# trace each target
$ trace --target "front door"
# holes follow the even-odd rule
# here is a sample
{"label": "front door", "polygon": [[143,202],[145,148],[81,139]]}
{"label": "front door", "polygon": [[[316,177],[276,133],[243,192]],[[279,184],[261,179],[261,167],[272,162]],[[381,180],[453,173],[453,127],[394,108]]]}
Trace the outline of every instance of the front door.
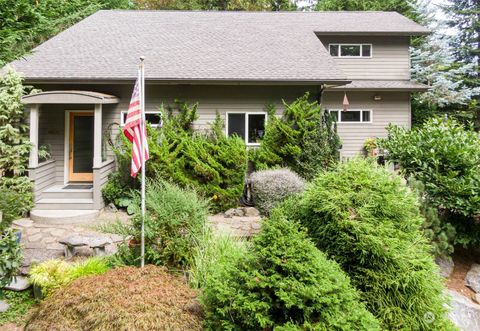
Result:
{"label": "front door", "polygon": [[69,132],[69,182],[89,182],[93,181],[93,158],[94,136],[94,116],[93,112],[71,112],[69,119],[70,123]]}

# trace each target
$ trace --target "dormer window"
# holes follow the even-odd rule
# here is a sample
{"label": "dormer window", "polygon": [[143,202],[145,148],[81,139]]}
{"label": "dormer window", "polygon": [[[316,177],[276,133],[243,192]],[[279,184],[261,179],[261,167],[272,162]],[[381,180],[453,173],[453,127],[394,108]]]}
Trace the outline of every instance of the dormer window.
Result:
{"label": "dormer window", "polygon": [[372,44],[329,44],[329,51],[331,56],[336,57],[345,57],[350,58],[355,57],[364,58],[368,58],[372,57]]}

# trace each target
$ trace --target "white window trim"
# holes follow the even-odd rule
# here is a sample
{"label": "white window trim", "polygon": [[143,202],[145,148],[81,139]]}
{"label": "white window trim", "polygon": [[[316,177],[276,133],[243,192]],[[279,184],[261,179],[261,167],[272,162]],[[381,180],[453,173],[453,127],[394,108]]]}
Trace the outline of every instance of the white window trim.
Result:
{"label": "white window trim", "polygon": [[267,124],[268,118],[268,113],[266,112],[247,112],[233,111],[231,112],[226,112],[225,127],[225,133],[228,137],[229,136],[228,127],[228,120],[229,114],[245,114],[245,128],[246,132],[245,137],[245,144],[248,146],[260,146],[260,143],[249,143],[248,140],[249,131],[248,128],[248,119],[249,115],[265,115],[265,129]]}
{"label": "white window trim", "polygon": [[[122,111],[121,110],[120,117],[120,126],[122,127],[125,125],[124,116],[128,111],[126,110]],[[160,111],[145,111],[145,114],[156,114],[160,115],[160,117],[162,116],[162,112]],[[151,124],[149,125],[153,128],[159,127],[161,125],[159,124]]]}
{"label": "white window trim", "polygon": [[[342,122],[340,113],[343,112],[343,109],[329,109],[328,112],[330,113],[335,111],[338,112],[338,121],[337,119],[336,123],[358,124],[369,124],[373,123],[373,110],[371,109],[348,109],[347,112],[354,111],[359,111],[361,112],[360,117],[361,120],[357,122],[355,121],[348,121]],[[370,112],[370,121],[363,121],[363,111],[367,111]]]}
{"label": "white window trim", "polygon": [[[330,43],[328,49],[330,56],[337,58],[354,58],[359,59],[364,58],[372,58],[373,56],[373,45],[370,43]],[[362,56],[364,55],[356,56],[342,56],[341,53],[341,46],[360,46],[360,50],[362,55],[363,53],[363,45],[369,45],[370,47],[370,56]],[[331,55],[330,50],[331,45],[337,46],[339,47],[338,54],[337,56]]]}

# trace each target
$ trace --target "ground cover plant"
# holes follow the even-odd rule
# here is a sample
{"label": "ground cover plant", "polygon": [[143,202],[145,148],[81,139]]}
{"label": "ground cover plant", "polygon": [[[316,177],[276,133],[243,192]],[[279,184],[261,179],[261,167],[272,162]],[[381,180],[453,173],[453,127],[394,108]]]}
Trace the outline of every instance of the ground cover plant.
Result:
{"label": "ground cover plant", "polygon": [[279,203],[291,195],[301,192],[305,189],[305,181],[294,172],[288,169],[274,169],[270,170],[263,170],[252,173],[249,178],[251,185],[253,200],[256,207],[262,214],[266,215]]}
{"label": "ground cover plant", "polygon": [[196,292],[188,287],[183,279],[171,275],[163,268],[149,265],[144,268],[128,267],[116,268],[97,276],[90,276],[77,279],[59,291],[55,292],[41,303],[38,308],[33,310],[26,323],[25,330],[122,330],[202,330],[201,310],[196,298]]}
{"label": "ground cover plant", "polygon": [[17,241],[17,237],[12,229],[8,229],[0,231],[0,289],[9,284],[17,273],[23,259],[21,247]]}
{"label": "ground cover plant", "polygon": [[[175,107],[162,107],[163,128],[159,130],[152,128],[148,128],[150,155],[150,159],[147,163],[146,175],[150,178],[161,178],[172,182],[184,188],[193,188],[203,197],[211,200],[214,212],[222,211],[237,205],[243,191],[244,177],[247,162],[246,147],[244,141],[237,137],[227,137],[224,133],[223,122],[218,115],[207,131],[198,132],[194,130],[194,123],[197,118],[197,104],[189,104],[177,102]],[[131,179],[130,175],[131,144],[124,138],[122,144],[114,150],[119,166],[119,171],[111,176],[109,182],[103,191],[103,195],[107,202],[117,202],[124,197],[130,198],[129,190],[138,186],[138,182]]]}
{"label": "ground cover plant", "polygon": [[378,322],[359,300],[358,294],[336,262],[328,260],[307,237],[306,233],[300,230],[296,224],[274,214],[271,219],[264,221],[261,233],[253,239],[252,250],[243,256],[224,260],[208,275],[201,297],[205,308],[206,328],[212,330],[379,330]]}
{"label": "ground cover plant", "polygon": [[110,268],[109,264],[106,258],[93,257],[79,262],[73,263],[69,263],[65,261],[56,259],[46,261],[42,263],[32,266],[29,275],[29,280],[34,286],[38,286],[41,290],[43,297],[47,297],[53,293],[56,290],[65,286],[78,278],[90,275],[98,275],[107,272]]}
{"label": "ground cover plant", "polygon": [[312,179],[320,170],[327,169],[334,165],[339,160],[339,151],[341,144],[339,137],[336,131],[336,126],[330,115],[322,110],[320,105],[316,102],[311,102],[309,94],[308,93],[289,104],[284,102],[284,112],[281,118],[275,117],[276,109],[272,106],[268,107],[269,118],[265,130],[265,136],[260,147],[250,151],[250,158],[253,162],[257,170],[263,170],[275,167],[285,167],[289,168],[307,180]]}
{"label": "ground cover plant", "polygon": [[28,312],[35,304],[35,300],[31,289],[19,292],[15,291],[3,291],[2,296],[0,296],[0,299],[5,301],[11,306],[6,312],[0,313],[0,330],[1,326],[7,323],[14,323],[18,325],[24,322]]}
{"label": "ground cover plant", "polygon": [[[287,219],[299,222],[308,229],[308,233],[320,250],[339,263],[342,268],[351,278],[353,284],[360,291],[362,300],[367,304],[367,308],[380,320],[382,329],[393,330],[447,330],[454,329],[446,317],[445,299],[442,293],[443,289],[442,282],[430,251],[430,247],[420,228],[424,221],[419,212],[415,194],[402,184],[399,177],[376,165],[371,160],[357,159],[339,165],[334,171],[324,172],[316,178],[303,195],[288,200],[279,207]],[[435,317],[433,321],[424,317],[431,314]]]}
{"label": "ground cover plant", "polygon": [[480,219],[480,133],[466,129],[455,120],[435,118],[428,121],[422,126],[409,130],[394,126],[388,128],[388,138],[381,140],[381,146],[387,150],[389,159],[400,163],[403,175],[410,176],[423,183],[425,191],[431,204],[446,215],[445,219],[456,227],[457,233],[455,240],[456,244],[473,245],[480,243],[477,235],[480,230],[475,220]]}

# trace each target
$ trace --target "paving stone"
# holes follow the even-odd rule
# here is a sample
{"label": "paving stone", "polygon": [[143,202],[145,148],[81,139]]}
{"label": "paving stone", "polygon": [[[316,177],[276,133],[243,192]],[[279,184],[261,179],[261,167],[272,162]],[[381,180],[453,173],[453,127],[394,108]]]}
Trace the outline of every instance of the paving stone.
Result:
{"label": "paving stone", "polygon": [[480,264],[473,264],[467,274],[465,278],[465,285],[469,287],[477,293],[480,293]]}
{"label": "paving stone", "polygon": [[29,236],[31,236],[35,234],[40,232],[41,230],[39,228],[33,227],[29,227],[31,228],[26,228],[25,230],[25,234]]}
{"label": "paving stone", "polygon": [[12,281],[10,284],[5,287],[6,290],[19,291],[23,291],[29,288],[31,285],[26,277],[20,276],[16,276]]}
{"label": "paving stone", "polygon": [[450,303],[451,310],[449,314],[450,319],[460,330],[465,331],[476,331],[480,330],[480,305],[474,303],[468,298],[457,292],[451,290],[447,290],[447,293],[450,295],[452,299]]}
{"label": "paving stone", "polygon": [[47,250],[63,250],[64,248],[64,246],[62,244],[58,243],[54,243],[52,244],[48,244],[46,247]]}
{"label": "paving stone", "polygon": [[41,240],[43,236],[42,235],[41,233],[36,233],[36,234],[29,236],[28,237],[28,242],[37,242]]}
{"label": "paving stone", "polygon": [[5,312],[10,308],[9,304],[4,301],[0,300],[0,313],[4,313]]}
{"label": "paving stone", "polygon": [[67,231],[64,229],[54,229],[50,231],[50,234],[55,237],[60,237],[65,236],[65,235]]}
{"label": "paving stone", "polygon": [[34,222],[28,219],[20,219],[12,222],[12,224],[20,227],[25,228],[32,227],[34,224]]}
{"label": "paving stone", "polygon": [[24,248],[29,249],[44,249],[45,247],[45,245],[40,242],[27,242],[24,244]]}

